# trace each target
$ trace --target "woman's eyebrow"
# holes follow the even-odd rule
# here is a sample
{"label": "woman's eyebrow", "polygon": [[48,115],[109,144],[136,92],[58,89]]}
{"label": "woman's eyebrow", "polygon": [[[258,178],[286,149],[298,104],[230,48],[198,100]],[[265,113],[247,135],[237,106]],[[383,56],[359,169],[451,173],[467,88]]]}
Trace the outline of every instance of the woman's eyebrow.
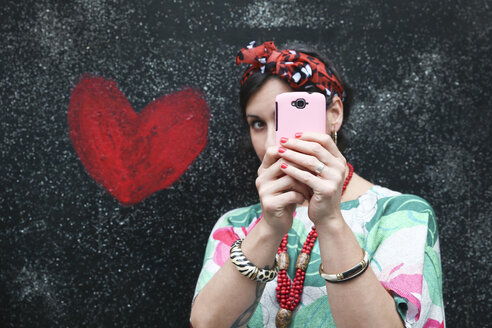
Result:
{"label": "woman's eyebrow", "polygon": [[[250,117],[259,118],[261,117],[259,115],[251,114],[247,114],[246,117]],[[273,117],[275,116],[275,112],[273,110],[271,116]]]}

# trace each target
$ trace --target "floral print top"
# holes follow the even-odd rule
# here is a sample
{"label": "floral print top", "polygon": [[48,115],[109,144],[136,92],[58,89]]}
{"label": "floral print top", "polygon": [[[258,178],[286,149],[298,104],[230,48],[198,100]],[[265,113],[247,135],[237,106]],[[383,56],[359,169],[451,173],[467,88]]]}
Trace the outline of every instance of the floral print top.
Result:
{"label": "floral print top", "polygon": [[[341,203],[342,215],[356,237],[360,245],[369,255],[371,268],[375,273],[383,287],[393,296],[397,310],[407,327],[445,328],[442,292],[442,276],[437,228],[434,211],[426,201],[414,195],[401,194],[379,186],[374,186],[357,199]],[[195,296],[228,259],[230,246],[234,241],[247,235],[261,218],[261,205],[257,204],[228,212],[219,219],[214,227],[207,244],[203,265],[196,287]],[[294,313],[290,327],[335,327],[328,302],[324,280],[319,276],[320,252],[317,240],[311,252],[311,258],[307,270],[301,302]],[[276,280],[266,284],[260,303],[247,327],[275,327],[275,316],[279,308],[276,298]],[[293,224],[288,236],[287,251],[291,259],[296,259],[313,224],[308,218],[307,207],[298,207],[295,212]],[[295,273],[295,260],[291,260],[288,274],[291,279]]]}

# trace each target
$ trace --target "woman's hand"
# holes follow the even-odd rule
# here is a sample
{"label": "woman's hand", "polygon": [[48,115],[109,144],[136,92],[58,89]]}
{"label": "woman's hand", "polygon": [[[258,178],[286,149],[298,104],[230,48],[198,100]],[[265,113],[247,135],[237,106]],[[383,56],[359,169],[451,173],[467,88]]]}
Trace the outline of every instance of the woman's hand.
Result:
{"label": "woman's hand", "polygon": [[297,165],[281,158],[278,146],[272,146],[267,149],[261,165],[258,170],[258,177],[256,180],[256,185],[261,203],[263,212],[263,219],[274,231],[282,236],[290,230],[296,205],[301,203],[310,198],[309,189],[306,185],[300,182],[296,179],[284,173],[281,167],[282,163],[286,163],[292,167]]}
{"label": "woman's hand", "polygon": [[[307,186],[312,190],[312,196],[309,200],[309,216],[315,225],[329,222],[335,219],[341,219],[340,205],[342,189],[345,177],[346,165],[346,161],[331,138],[331,137],[325,134],[304,132],[295,136],[297,138],[285,139],[284,138],[280,150],[280,154],[283,161],[286,165],[281,166],[283,172],[290,177]],[[291,163],[295,165],[289,165]]]}

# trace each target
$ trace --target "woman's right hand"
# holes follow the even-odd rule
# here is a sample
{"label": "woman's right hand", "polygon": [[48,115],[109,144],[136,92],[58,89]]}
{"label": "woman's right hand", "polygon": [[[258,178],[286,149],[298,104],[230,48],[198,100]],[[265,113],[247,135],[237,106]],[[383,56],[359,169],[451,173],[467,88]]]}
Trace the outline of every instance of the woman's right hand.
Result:
{"label": "woman's right hand", "polygon": [[[282,236],[289,231],[292,225],[293,215],[297,204],[302,204],[306,199],[309,200],[310,194],[308,187],[291,177],[282,172],[281,165],[287,161],[280,158],[279,151],[279,146],[272,146],[267,149],[262,162],[258,170],[258,176],[256,180],[256,184],[262,208],[263,214],[262,220],[270,226],[276,233],[280,233]],[[287,162],[288,165],[294,165]]]}

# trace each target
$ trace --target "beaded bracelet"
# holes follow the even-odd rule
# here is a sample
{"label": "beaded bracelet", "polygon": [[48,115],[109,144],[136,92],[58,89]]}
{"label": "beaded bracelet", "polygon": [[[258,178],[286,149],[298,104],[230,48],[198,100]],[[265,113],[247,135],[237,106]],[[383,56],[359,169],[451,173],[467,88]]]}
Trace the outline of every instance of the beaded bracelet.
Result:
{"label": "beaded bracelet", "polygon": [[248,260],[245,256],[242,251],[241,246],[243,239],[238,239],[231,245],[230,254],[230,258],[235,267],[237,268],[240,273],[249,279],[258,282],[264,283],[274,280],[278,274],[279,268],[275,258],[274,268],[270,270],[266,269],[262,269],[257,267]]}
{"label": "beaded bracelet", "polygon": [[347,281],[356,277],[360,275],[368,268],[369,264],[369,260],[367,252],[363,251],[363,258],[357,265],[350,269],[341,273],[335,274],[328,274],[324,273],[323,269],[322,264],[320,264],[319,271],[320,276],[328,282],[335,283]]}

